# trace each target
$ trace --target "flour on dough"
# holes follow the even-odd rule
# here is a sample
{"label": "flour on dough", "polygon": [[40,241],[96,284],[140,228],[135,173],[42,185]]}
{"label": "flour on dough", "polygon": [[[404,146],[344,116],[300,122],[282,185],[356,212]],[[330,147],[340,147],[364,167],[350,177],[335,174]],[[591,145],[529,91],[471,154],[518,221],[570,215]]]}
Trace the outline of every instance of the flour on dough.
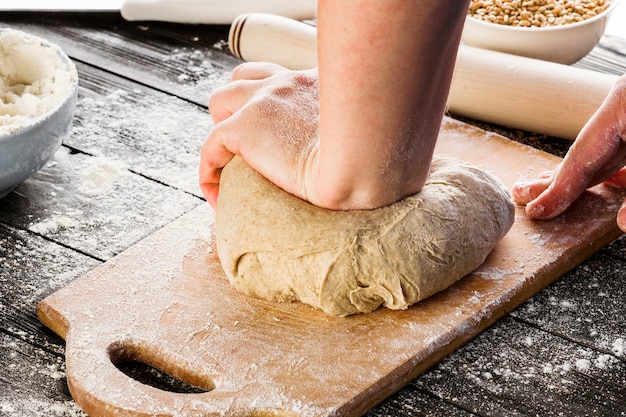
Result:
{"label": "flour on dough", "polygon": [[216,216],[216,239],[218,254],[227,276],[233,286],[247,295],[280,302],[301,301],[336,316],[370,312],[382,306],[392,309],[405,309],[412,304],[445,289],[481,265],[500,239],[508,232],[514,221],[514,206],[507,191],[499,179],[483,170],[453,159],[434,157],[427,182],[420,192],[391,205],[373,210],[333,211],[316,207],[281,190],[253,170],[237,156],[223,170],[220,181],[220,191]]}

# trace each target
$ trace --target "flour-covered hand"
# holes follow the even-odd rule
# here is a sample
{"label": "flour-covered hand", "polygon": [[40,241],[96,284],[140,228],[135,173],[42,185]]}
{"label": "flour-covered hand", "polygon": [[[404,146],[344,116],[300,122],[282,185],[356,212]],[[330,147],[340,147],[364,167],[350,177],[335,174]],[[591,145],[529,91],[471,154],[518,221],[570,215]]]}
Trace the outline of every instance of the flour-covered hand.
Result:
{"label": "flour-covered hand", "polygon": [[221,169],[236,155],[240,155],[252,167],[272,182],[286,191],[299,197],[304,197],[304,174],[307,161],[318,143],[319,108],[317,71],[291,71],[277,65],[264,63],[247,63],[239,66],[233,72],[230,83],[214,91],[210,98],[209,108],[214,122],[214,126],[205,142],[201,152],[200,173],[200,186],[205,197],[212,206],[216,207]]}
{"label": "flour-covered hand", "polygon": [[[532,181],[515,183],[512,191],[513,197],[517,203],[526,205],[525,212],[532,219],[549,219],[561,214],[588,188],[603,182],[609,185],[621,187],[626,186],[626,118],[626,76],[622,76],[618,80],[601,106],[583,128],[564,159],[553,173],[547,173]],[[619,212],[617,221],[620,228],[626,232],[626,202]]]}

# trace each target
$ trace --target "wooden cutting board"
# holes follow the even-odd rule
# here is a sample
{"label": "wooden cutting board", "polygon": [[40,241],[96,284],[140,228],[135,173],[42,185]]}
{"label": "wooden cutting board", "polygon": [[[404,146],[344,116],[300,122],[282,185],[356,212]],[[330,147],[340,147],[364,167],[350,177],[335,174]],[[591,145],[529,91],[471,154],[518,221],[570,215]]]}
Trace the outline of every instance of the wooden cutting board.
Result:
{"label": "wooden cutting board", "polygon": [[[250,298],[233,290],[222,272],[213,243],[212,212],[207,204],[196,209],[39,303],[40,320],[66,340],[67,380],[74,399],[90,416],[209,416],[213,415],[294,416],[357,416],[377,404],[498,319],[619,235],[614,219],[625,193],[598,185],[555,221],[530,222],[518,207],[514,226],[481,267],[447,290],[404,311],[379,310],[366,315],[334,318],[301,303],[281,304]],[[450,119],[445,119],[437,153],[473,163],[497,174],[508,186],[518,179],[531,178],[556,166],[558,158]],[[144,385],[119,371],[113,363],[131,360],[144,362],[209,392],[188,394],[172,393]]]}

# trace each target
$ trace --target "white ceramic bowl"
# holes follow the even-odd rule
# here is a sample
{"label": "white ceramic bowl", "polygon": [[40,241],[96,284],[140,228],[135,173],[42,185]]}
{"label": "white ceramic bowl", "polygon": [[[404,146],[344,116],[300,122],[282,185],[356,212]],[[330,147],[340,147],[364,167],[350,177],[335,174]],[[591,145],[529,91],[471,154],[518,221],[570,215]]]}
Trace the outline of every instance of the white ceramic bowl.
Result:
{"label": "white ceramic bowl", "polygon": [[480,20],[470,16],[466,18],[462,41],[466,45],[565,64],[571,64],[579,60],[589,53],[597,44],[604,33],[608,19],[620,0],[611,0],[611,4],[606,10],[594,17],[578,22],[556,26],[538,27],[524,27],[503,25]]}
{"label": "white ceramic bowl", "polygon": [[2,58],[0,65],[0,198],[4,197],[14,188],[44,166],[54,154],[61,144],[70,127],[76,105],[78,86],[78,77],[75,66],[59,47],[39,38],[19,31],[8,29],[0,29],[0,54]]}

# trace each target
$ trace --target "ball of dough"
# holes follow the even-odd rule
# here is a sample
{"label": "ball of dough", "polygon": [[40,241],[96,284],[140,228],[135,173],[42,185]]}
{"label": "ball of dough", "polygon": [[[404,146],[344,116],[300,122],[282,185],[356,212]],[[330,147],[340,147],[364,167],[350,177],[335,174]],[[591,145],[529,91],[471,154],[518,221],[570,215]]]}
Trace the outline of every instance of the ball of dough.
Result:
{"label": "ball of dough", "polygon": [[499,179],[483,170],[453,159],[434,157],[426,184],[420,192],[391,205],[371,210],[335,211],[320,208],[291,195],[274,185],[248,166],[241,158],[236,157],[222,170],[216,215],[216,241],[219,258],[231,284],[245,294],[279,302],[301,301],[336,316],[370,312],[382,306],[392,309],[405,309],[412,304],[445,289],[481,265],[500,239],[507,233],[514,221],[514,206],[507,191]]}

